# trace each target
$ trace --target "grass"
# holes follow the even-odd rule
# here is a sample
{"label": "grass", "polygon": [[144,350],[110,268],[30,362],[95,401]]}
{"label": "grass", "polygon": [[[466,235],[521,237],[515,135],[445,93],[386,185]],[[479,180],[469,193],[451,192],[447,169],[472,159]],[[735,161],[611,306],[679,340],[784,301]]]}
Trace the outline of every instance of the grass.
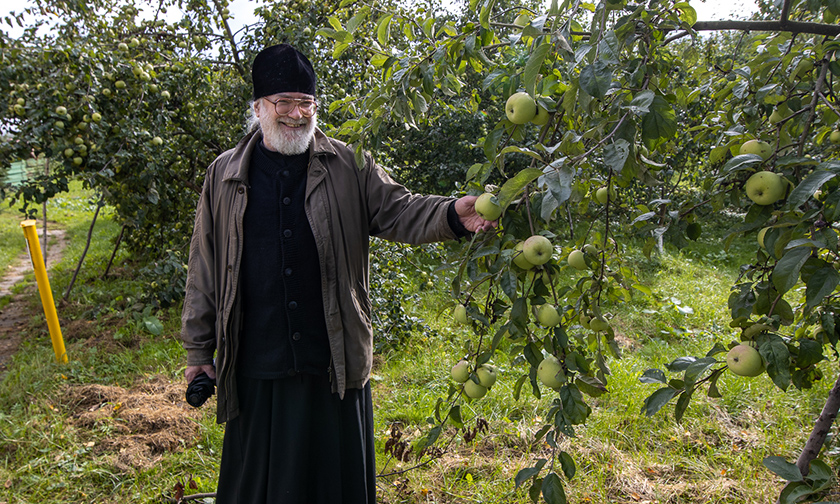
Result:
{"label": "grass", "polygon": [[[215,424],[212,404],[197,411],[184,409],[166,419],[155,415],[181,400],[184,357],[178,338],[178,307],[156,313],[165,330],[156,336],[146,331],[137,302],[148,287],[131,275],[130,257],[120,251],[114,276],[104,281],[100,279],[120,227],[105,214],[96,225],[92,244],[68,303],[59,308],[71,363],[56,365],[37,299],[31,288],[18,288],[32,315],[24,324],[25,339],[0,381],[0,484],[0,501],[11,504],[85,502],[101,504],[165,502],[181,483],[188,493],[214,492],[223,428]],[[643,401],[657,387],[639,382],[640,373],[684,355],[701,355],[716,342],[726,343],[737,336],[728,328],[726,302],[739,263],[748,260],[747,245],[737,241],[729,251],[720,251],[725,221],[687,249],[643,258],[631,243],[629,258],[661,303],[639,298],[637,303],[610,307],[625,348],[622,360],[610,359],[609,393],[588,401],[594,412],[574,438],[561,439],[558,446],[574,458],[577,472],[566,487],[570,503],[764,503],[775,499],[782,485],[760,462],[769,454],[796,458],[837,374],[831,364],[824,363],[826,378],[811,390],[781,392],[765,376],[750,379],[724,374],[719,383],[723,398],[713,399],[697,394],[680,425],[673,420],[673,404],[650,418],[641,412]],[[514,504],[531,502],[527,486],[516,489],[513,480],[518,471],[552,455],[551,446],[533,440],[553,397],[534,398],[526,385],[519,400],[514,399],[514,384],[527,369],[505,341],[493,358],[501,376],[486,399],[460,403],[465,425],[479,432],[472,442],[450,427],[441,435],[442,456],[424,466],[378,479],[380,503],[461,503]],[[384,453],[385,443],[396,426],[410,444],[428,432],[436,404],[450,393],[449,367],[460,357],[470,332],[449,322],[443,281],[435,281],[436,288],[422,290],[407,308],[411,315],[423,318],[430,332],[410,336],[401,348],[377,354],[372,382],[378,465],[383,472],[404,471],[416,465],[416,459],[394,460]],[[75,185],[72,193],[49,214],[70,238],[63,261],[52,269],[51,278],[57,299],[67,286],[84,247],[92,212],[88,195]],[[478,418],[487,422],[488,430],[479,430]]]}

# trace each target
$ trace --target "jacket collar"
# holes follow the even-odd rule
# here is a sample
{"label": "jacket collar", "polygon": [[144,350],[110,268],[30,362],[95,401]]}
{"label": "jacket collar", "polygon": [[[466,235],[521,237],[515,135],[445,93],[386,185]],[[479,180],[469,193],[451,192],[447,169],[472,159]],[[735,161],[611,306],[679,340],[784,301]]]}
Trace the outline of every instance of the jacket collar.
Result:
{"label": "jacket collar", "polygon": [[[224,180],[247,181],[248,169],[252,153],[262,140],[262,136],[261,131],[257,130],[243,137],[232,151],[231,156],[227,164],[224,175]],[[316,127],[314,137],[309,149],[310,165],[313,157],[329,155],[335,156],[336,152],[331,140],[320,129]]]}

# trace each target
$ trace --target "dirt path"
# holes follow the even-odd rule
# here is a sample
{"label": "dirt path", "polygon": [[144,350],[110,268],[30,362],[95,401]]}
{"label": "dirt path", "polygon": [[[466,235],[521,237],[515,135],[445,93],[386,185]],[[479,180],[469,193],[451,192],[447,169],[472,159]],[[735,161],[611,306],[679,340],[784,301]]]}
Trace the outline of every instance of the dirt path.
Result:
{"label": "dirt path", "polygon": [[[20,299],[20,295],[16,295],[12,292],[14,285],[23,280],[26,274],[32,271],[32,265],[28,253],[24,252],[3,274],[0,280],[0,307],[0,372],[6,371],[6,362],[15,354],[19,346],[21,338],[19,328],[31,313],[27,313],[25,303]],[[48,233],[47,263],[48,267],[59,262],[63,255],[63,251],[66,245],[64,230],[48,228]],[[2,304],[7,297],[11,297],[7,304]],[[42,229],[38,229],[39,237],[43,234]]]}

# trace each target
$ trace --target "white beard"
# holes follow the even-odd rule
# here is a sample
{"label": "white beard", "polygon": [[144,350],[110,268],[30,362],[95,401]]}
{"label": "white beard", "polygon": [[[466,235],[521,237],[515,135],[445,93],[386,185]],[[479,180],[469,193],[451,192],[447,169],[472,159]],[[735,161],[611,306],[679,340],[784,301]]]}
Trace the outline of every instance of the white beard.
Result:
{"label": "white beard", "polygon": [[[317,124],[317,113],[310,118],[302,118],[298,120],[294,120],[287,117],[282,117],[272,121],[267,115],[260,118],[260,126],[262,131],[264,144],[271,150],[286,155],[298,155],[307,151],[313,138]],[[282,126],[280,123],[304,125],[294,129]]]}

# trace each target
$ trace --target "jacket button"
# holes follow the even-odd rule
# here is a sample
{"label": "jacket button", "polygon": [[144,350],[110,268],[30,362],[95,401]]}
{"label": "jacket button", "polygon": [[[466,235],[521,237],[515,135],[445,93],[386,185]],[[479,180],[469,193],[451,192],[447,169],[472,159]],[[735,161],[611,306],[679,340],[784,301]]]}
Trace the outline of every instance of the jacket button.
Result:
{"label": "jacket button", "polygon": [[232,271],[232,266],[230,265],[227,266],[227,271],[230,272]]}
{"label": "jacket button", "polygon": [[298,306],[297,302],[293,301],[292,301],[288,303],[288,305],[289,309],[294,310],[298,307]]}
{"label": "jacket button", "polygon": [[298,341],[301,339],[301,335],[299,332],[295,332],[292,336],[292,337],[294,341]]}
{"label": "jacket button", "polygon": [[283,233],[284,237],[289,238],[292,236],[292,231],[289,229],[285,229]]}
{"label": "jacket button", "polygon": [[283,200],[283,204],[288,205],[291,203],[291,198],[289,197],[284,197]]}
{"label": "jacket button", "polygon": [[240,187],[239,187],[237,191],[239,194],[243,194],[244,192],[244,188]]}
{"label": "jacket button", "polygon": [[292,274],[292,269],[290,268],[286,268],[284,271],[285,276],[291,276]]}

